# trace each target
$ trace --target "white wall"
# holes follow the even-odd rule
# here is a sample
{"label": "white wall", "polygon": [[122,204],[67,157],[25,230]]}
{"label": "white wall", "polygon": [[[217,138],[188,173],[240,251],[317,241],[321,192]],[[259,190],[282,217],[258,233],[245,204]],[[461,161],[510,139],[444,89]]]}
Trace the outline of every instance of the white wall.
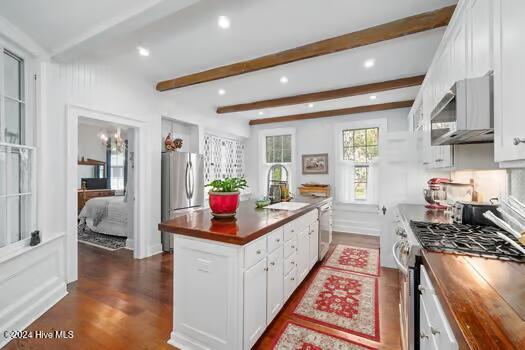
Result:
{"label": "white wall", "polygon": [[[331,118],[325,118],[254,126],[247,145],[247,154],[260,154],[258,140],[259,131],[271,128],[295,128],[296,136],[296,151],[294,155],[296,160],[295,183],[299,185],[308,182],[318,182],[332,185],[333,192],[337,191],[335,184],[335,158],[334,125],[350,121],[357,121],[367,119],[388,119],[388,131],[401,131],[408,130],[407,116],[410,109],[402,109],[356,114]],[[334,212],[334,230],[341,231],[377,235],[379,234],[379,219],[377,215],[377,206],[371,206],[340,204],[336,204]],[[315,154],[318,153],[328,153],[329,173],[325,175],[303,175],[301,167],[301,155],[306,154]],[[251,189],[258,195],[264,195],[265,189],[256,185],[262,182],[260,175],[266,178],[266,174],[259,174],[259,167],[260,157],[247,157],[247,179],[250,185],[256,187]],[[292,192],[297,193],[296,187]]]}

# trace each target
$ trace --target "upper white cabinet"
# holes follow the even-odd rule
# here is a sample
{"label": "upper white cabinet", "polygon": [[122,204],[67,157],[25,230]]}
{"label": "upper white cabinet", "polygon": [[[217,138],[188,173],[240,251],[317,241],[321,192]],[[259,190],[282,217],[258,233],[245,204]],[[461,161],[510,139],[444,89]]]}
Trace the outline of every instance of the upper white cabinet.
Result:
{"label": "upper white cabinet", "polygon": [[467,78],[474,78],[482,76],[493,69],[493,61],[492,57],[493,47],[492,41],[493,21],[492,19],[493,13],[492,9],[494,2],[490,0],[471,0],[468,4],[466,19],[468,37],[467,38],[468,61],[467,64]]}
{"label": "upper white cabinet", "polygon": [[494,74],[495,134],[495,159],[500,162],[521,160],[525,160],[525,119],[522,102],[523,96],[523,83],[525,79],[525,47],[523,39],[525,35],[525,0],[494,0]]}

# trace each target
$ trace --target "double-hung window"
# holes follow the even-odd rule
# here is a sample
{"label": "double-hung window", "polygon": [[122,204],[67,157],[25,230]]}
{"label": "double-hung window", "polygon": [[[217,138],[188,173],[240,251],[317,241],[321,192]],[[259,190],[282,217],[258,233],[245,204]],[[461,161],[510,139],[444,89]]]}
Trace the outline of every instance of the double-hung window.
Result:
{"label": "double-hung window", "polygon": [[32,132],[32,118],[26,103],[26,97],[29,89],[26,89],[26,62],[22,57],[2,46],[0,41],[0,184],[0,248],[25,240],[35,228],[35,205],[36,201],[34,167],[35,149],[32,145],[33,141]]}
{"label": "double-hung window", "polygon": [[273,165],[279,164],[286,168],[288,178],[283,172],[282,168],[278,167],[274,168],[274,172],[270,176],[270,180],[288,180],[289,188],[293,188],[293,177],[295,166],[294,152],[295,132],[294,128],[278,128],[272,129],[262,130],[259,135],[261,153],[260,156],[261,161],[260,174],[260,187],[262,195],[266,195],[268,183],[268,173]]}
{"label": "double-hung window", "polygon": [[124,151],[111,150],[110,169],[110,185],[112,190],[123,191],[125,188],[125,176],[126,156],[126,152]]}
{"label": "double-hung window", "polygon": [[340,155],[339,164],[337,168],[337,175],[338,191],[340,191],[339,200],[342,202],[367,203],[375,203],[377,200],[377,161],[379,154],[379,127],[368,127],[364,128],[343,128],[339,130],[339,150]]}

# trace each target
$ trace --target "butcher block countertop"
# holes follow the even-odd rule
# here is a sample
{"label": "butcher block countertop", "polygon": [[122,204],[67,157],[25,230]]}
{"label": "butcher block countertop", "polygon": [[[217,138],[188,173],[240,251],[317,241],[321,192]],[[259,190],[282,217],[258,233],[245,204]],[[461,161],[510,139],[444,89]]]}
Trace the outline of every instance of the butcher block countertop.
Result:
{"label": "butcher block countertop", "polygon": [[[423,250],[423,264],[428,272],[440,301],[459,345],[459,349],[494,350],[525,349],[525,264],[486,258],[442,253],[431,252]],[[450,223],[450,218],[441,211],[428,210],[418,205],[399,205],[400,213],[406,220],[427,221],[439,223]]]}
{"label": "butcher block countertop", "polygon": [[212,217],[209,209],[200,210],[173,218],[158,225],[158,229],[162,231],[204,239],[239,245],[244,245],[279,227],[332,200],[332,198],[298,196],[293,201],[309,203],[309,205],[294,211],[279,210],[271,209],[256,209],[254,200],[244,201],[240,203],[235,219],[216,219]]}

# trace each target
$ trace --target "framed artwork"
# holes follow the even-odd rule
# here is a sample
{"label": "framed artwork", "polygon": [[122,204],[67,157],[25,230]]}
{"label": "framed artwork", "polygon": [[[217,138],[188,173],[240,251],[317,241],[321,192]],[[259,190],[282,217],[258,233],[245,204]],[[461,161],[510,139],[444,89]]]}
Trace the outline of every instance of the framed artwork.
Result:
{"label": "framed artwork", "polygon": [[323,153],[325,154],[320,154],[302,155],[302,174],[306,175],[311,174],[328,174],[328,153]]}

